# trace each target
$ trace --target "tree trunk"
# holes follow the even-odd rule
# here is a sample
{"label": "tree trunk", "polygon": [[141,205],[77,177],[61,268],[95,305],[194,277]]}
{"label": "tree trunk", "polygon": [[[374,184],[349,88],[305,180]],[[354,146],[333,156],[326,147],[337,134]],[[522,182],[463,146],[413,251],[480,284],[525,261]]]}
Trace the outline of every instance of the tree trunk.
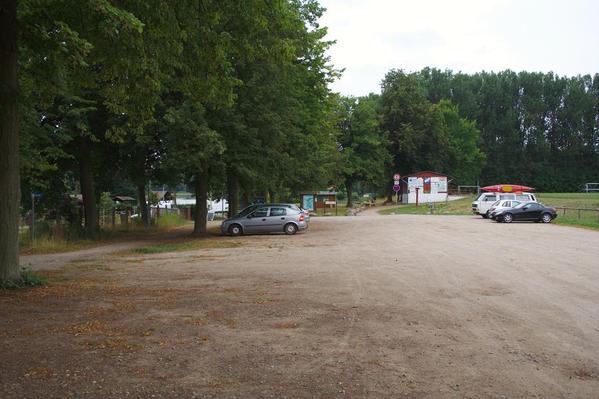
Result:
{"label": "tree trunk", "polygon": [[244,208],[248,206],[249,206],[249,195],[248,191],[244,191],[242,197],[242,207]]}
{"label": "tree trunk", "polygon": [[276,203],[276,195],[274,190],[269,190],[270,200],[272,203]]}
{"label": "tree trunk", "polygon": [[353,200],[352,196],[353,192],[353,183],[352,179],[348,179],[350,178],[346,179],[345,184],[347,192],[347,208],[349,208],[353,207]]}
{"label": "tree trunk", "polygon": [[228,204],[229,209],[228,212],[228,216],[231,217],[238,213],[239,207],[238,196],[239,192],[238,185],[238,179],[236,174],[233,170],[229,169],[227,175]]}
{"label": "tree trunk", "polygon": [[146,230],[150,228],[150,222],[148,209],[148,205],[146,199],[146,187],[145,182],[140,182],[137,184],[138,198],[142,222]]}
{"label": "tree trunk", "polygon": [[0,280],[15,280],[20,277],[19,258],[19,215],[20,199],[19,148],[19,127],[17,105],[17,27],[16,0],[5,0],[0,7]]}
{"label": "tree trunk", "polygon": [[207,233],[207,198],[208,184],[206,172],[202,172],[197,175],[195,182],[195,194],[196,200],[194,220],[194,228],[193,235],[203,235]]}
{"label": "tree trunk", "polygon": [[94,185],[94,179],[91,162],[91,152],[89,146],[89,139],[81,137],[79,139],[79,160],[80,183],[83,200],[84,209],[85,227],[86,233],[89,235],[93,235],[97,233],[98,229],[98,221],[97,202]]}

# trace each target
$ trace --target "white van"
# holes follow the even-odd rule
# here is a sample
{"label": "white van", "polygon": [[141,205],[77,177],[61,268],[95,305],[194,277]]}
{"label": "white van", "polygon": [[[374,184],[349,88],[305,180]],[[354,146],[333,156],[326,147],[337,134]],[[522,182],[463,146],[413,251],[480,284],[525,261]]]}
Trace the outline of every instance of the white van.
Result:
{"label": "white van", "polygon": [[525,202],[538,202],[535,194],[531,193],[505,193],[487,192],[483,192],[472,204],[472,213],[481,215],[484,219],[489,217],[489,210],[493,203],[499,200],[515,200]]}

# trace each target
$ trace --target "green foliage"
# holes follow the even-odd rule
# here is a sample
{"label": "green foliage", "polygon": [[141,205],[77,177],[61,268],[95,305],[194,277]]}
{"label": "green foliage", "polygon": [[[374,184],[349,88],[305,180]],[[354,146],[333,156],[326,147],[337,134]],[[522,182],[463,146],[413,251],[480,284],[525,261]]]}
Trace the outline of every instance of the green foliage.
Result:
{"label": "green foliage", "polygon": [[110,192],[103,192],[100,197],[99,205],[101,209],[107,210],[111,210],[116,208],[115,202],[112,200]]}
{"label": "green foliage", "polygon": [[442,128],[447,136],[448,144],[446,149],[447,153],[447,159],[445,167],[445,171],[453,178],[463,185],[475,185],[479,177],[486,158],[482,151],[478,147],[478,143],[480,139],[480,133],[476,126],[475,122],[460,117],[457,107],[447,100],[441,100],[439,103],[434,105],[435,110],[440,114],[442,123]]}
{"label": "green foliage", "polygon": [[[382,126],[388,132],[390,140],[390,151],[393,155],[392,169],[389,173],[398,172],[406,174],[424,170],[430,170],[448,174],[460,184],[475,184],[480,175],[485,159],[485,154],[478,148],[480,133],[474,122],[461,117],[456,106],[444,98],[435,104],[430,102],[419,80],[420,76],[416,74],[407,74],[402,71],[394,70],[388,73],[383,83],[383,92],[381,97],[382,115]],[[429,98],[435,99],[429,92]]]}
{"label": "green foliage", "polygon": [[0,280],[0,290],[12,290],[35,287],[44,286],[47,284],[47,279],[32,271],[28,269],[22,268],[19,279],[15,280],[11,280],[5,281]]}
{"label": "green foliage", "polygon": [[433,208],[431,209],[428,204],[424,203],[418,206],[414,205],[401,205],[397,207],[388,207],[377,212],[382,215],[413,214],[425,214],[446,215],[472,215],[471,204],[475,197],[466,197],[458,200],[439,203],[435,203]]}
{"label": "green foliage", "polygon": [[526,184],[544,191],[579,191],[583,183],[599,181],[599,83],[599,74],[570,77],[558,76],[552,73],[513,72],[509,70],[497,73],[483,72],[470,75],[427,68],[416,74],[419,85],[429,100],[435,102],[446,99],[457,105],[461,116],[475,122],[481,134],[478,146],[486,156],[486,163],[481,172],[480,181],[481,185],[509,182]]}
{"label": "green foliage", "polygon": [[186,224],[186,220],[178,214],[166,213],[161,215],[157,218],[156,223],[157,228],[168,228],[180,226]]}
{"label": "green foliage", "polygon": [[391,159],[388,149],[388,144],[386,136],[380,126],[378,110],[379,100],[378,96],[371,94],[370,96],[357,98],[340,98],[337,113],[337,144],[339,153],[337,171],[341,176],[350,196],[353,202],[352,188],[357,183],[364,185],[373,185],[377,186],[385,183],[385,166]]}
{"label": "green foliage", "polygon": [[382,85],[381,105],[382,109],[382,125],[389,137],[390,143],[390,151],[393,155],[392,169],[389,173],[398,172],[403,175],[422,170],[431,170],[442,172],[447,161],[447,154],[445,150],[449,144],[440,116],[425,96],[419,85],[415,75],[407,74],[400,70],[393,70],[386,75]]}
{"label": "green foliage", "polygon": [[201,239],[195,239],[193,240],[189,240],[167,243],[162,243],[150,246],[137,248],[133,250],[134,253],[143,254],[153,254],[169,252],[188,251],[210,248],[234,248],[242,245],[241,241]]}

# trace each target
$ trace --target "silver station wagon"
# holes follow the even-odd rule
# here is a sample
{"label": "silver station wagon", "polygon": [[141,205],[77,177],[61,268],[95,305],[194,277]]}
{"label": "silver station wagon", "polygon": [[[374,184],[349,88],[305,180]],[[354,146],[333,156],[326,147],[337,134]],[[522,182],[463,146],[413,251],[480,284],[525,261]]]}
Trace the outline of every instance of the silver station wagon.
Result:
{"label": "silver station wagon", "polygon": [[289,235],[293,235],[299,230],[304,230],[308,228],[309,214],[293,204],[265,204],[263,205],[253,205],[243,210],[233,217],[225,220],[221,225],[221,231],[225,234],[236,235],[247,234],[270,233],[283,232]]}

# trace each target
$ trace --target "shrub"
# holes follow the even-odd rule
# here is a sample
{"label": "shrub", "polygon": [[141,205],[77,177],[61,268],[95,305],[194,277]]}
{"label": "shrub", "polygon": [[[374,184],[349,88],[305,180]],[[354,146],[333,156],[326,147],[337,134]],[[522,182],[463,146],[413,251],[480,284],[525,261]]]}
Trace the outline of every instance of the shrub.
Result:
{"label": "shrub", "polygon": [[171,213],[166,213],[160,215],[157,219],[156,223],[157,227],[162,228],[166,228],[180,226],[186,223],[185,219],[181,216],[177,214]]}
{"label": "shrub", "polygon": [[0,289],[5,290],[10,290],[26,288],[30,287],[34,287],[43,286],[47,284],[47,279],[30,270],[23,268],[19,279],[15,280],[0,281]]}

